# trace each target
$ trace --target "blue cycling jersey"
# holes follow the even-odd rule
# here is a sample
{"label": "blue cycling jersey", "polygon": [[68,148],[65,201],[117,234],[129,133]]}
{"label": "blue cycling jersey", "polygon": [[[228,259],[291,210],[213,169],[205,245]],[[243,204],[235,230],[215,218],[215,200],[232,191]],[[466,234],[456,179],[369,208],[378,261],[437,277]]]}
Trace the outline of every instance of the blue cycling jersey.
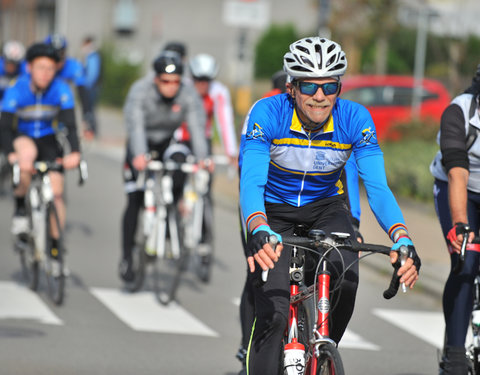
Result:
{"label": "blue cycling jersey", "polygon": [[61,70],[57,71],[57,76],[69,82],[74,84],[76,86],[85,86],[85,78],[82,64],[77,60],[71,57],[67,57]]}
{"label": "blue cycling jersey", "polygon": [[240,205],[248,228],[250,221],[257,216],[266,216],[264,202],[285,203],[298,207],[325,198],[345,193],[339,177],[352,151],[357,162],[358,170],[366,188],[369,203],[380,225],[392,238],[397,229],[405,228],[403,216],[394,197],[387,184],[382,154],[376,138],[376,133],[372,118],[366,108],[356,103],[338,98],[329,119],[318,132],[305,132],[294,108],[290,94],[282,94],[260,100],[254,104],[247,116],[245,134],[242,140],[241,153]]}
{"label": "blue cycling jersey", "polygon": [[26,64],[24,61],[18,65],[17,71],[12,74],[7,73],[5,66],[5,59],[2,57],[0,57],[0,105],[2,99],[4,95],[5,90],[11,85],[12,85],[16,78],[20,75],[26,72]]}
{"label": "blue cycling jersey", "polygon": [[14,114],[18,117],[18,121],[17,132],[27,135],[33,138],[39,138],[54,133],[53,122],[56,118],[60,110],[70,109],[74,109],[74,100],[73,95],[67,83],[60,79],[55,78],[45,92],[34,93],[31,89],[31,77],[28,75],[22,75],[15,83],[6,90],[2,105],[2,111]]}

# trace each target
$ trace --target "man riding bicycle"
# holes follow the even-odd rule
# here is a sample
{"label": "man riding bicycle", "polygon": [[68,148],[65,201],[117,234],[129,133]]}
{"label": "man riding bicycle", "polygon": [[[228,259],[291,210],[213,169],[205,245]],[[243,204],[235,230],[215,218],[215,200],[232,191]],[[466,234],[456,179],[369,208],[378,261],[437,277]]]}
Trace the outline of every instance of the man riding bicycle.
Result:
{"label": "man riding bicycle", "polygon": [[[260,279],[262,270],[269,270],[268,279],[264,284],[254,289],[256,318],[250,341],[247,366],[249,374],[278,374],[281,342],[287,322],[289,307],[289,252],[282,255],[282,243],[273,250],[267,239],[273,234],[281,242],[282,235],[292,235],[295,226],[300,224],[308,228],[322,229],[326,232],[347,232],[354,239],[354,232],[340,177],[346,162],[353,151],[370,203],[379,223],[393,241],[391,262],[396,263],[398,256],[397,251],[403,244],[409,248],[409,257],[398,273],[401,282],[412,288],[418,278],[420,262],[408,233],[401,211],[386,181],[382,153],[376,139],[375,127],[368,111],[362,105],[338,98],[341,87],[340,79],[347,69],[347,60],[339,44],[325,38],[312,37],[302,39],[290,45],[290,51],[284,55],[284,68],[293,81],[288,84],[290,92],[259,100],[248,113],[240,182],[240,203],[248,234],[247,246],[250,282]],[[336,306],[333,315],[331,337],[336,343],[340,341],[353,312],[358,280],[358,254],[345,251],[342,255],[346,267],[352,265],[345,274],[332,306]],[[338,275],[334,269],[343,269],[338,254],[330,256],[333,281]]]}
{"label": "man riding bicycle", "polygon": [[[138,214],[144,202],[143,189],[137,186],[138,171],[142,171],[146,169],[148,162],[148,154],[154,154],[157,159],[173,158],[180,163],[190,151],[185,145],[177,144],[173,137],[176,130],[186,121],[191,137],[191,145],[194,156],[201,162],[207,157],[207,144],[205,136],[206,115],[200,98],[193,86],[184,85],[181,80],[183,72],[183,64],[179,55],[172,51],[164,51],[153,61],[154,75],[148,74],[143,78],[135,82],[130,89],[124,107],[124,111],[128,137],[126,159],[124,167],[125,188],[128,200],[126,209],[123,216],[122,259],[120,267],[120,277],[127,282],[132,282],[135,276],[133,270],[132,251],[137,224]],[[174,176],[174,200],[178,200],[182,192],[184,179]]]}
{"label": "man riding bicycle", "polygon": [[465,93],[455,97],[442,115],[438,140],[440,149],[429,168],[435,178],[434,189],[434,198],[437,214],[451,259],[451,270],[444,288],[443,301],[443,308],[446,327],[446,343],[439,374],[444,375],[467,375],[468,367],[465,351],[465,342],[473,305],[472,298],[475,278],[478,273],[480,264],[480,253],[466,249],[463,269],[458,274],[453,270],[458,261],[463,238],[466,234],[470,243],[479,232],[480,226],[480,161],[480,139],[478,133],[480,126],[479,104],[480,84],[480,64],[473,80],[472,85]]}
{"label": "man riding bicycle", "polygon": [[[0,120],[0,126],[2,143],[11,164],[18,162],[20,169],[20,181],[14,192],[15,200],[15,212],[12,224],[12,233],[18,235],[28,231],[29,225],[26,213],[25,198],[31,179],[33,164],[36,160],[53,161],[63,157],[62,165],[66,170],[79,166],[81,156],[75,118],[73,94],[67,84],[59,78],[55,78],[56,68],[59,58],[53,47],[42,43],[37,43],[28,48],[26,55],[27,65],[30,74],[21,76],[13,86],[9,87],[5,93]],[[50,178],[54,195],[54,200],[60,219],[60,225],[64,226],[66,213],[63,197],[64,178],[62,172],[50,171]],[[63,156],[63,151],[56,139],[55,130],[53,126],[55,121],[62,121],[68,130],[67,138],[69,142],[71,151],[68,155]],[[56,256],[57,243],[53,241],[51,252],[52,258]],[[57,228],[53,228],[52,238],[58,238]]]}

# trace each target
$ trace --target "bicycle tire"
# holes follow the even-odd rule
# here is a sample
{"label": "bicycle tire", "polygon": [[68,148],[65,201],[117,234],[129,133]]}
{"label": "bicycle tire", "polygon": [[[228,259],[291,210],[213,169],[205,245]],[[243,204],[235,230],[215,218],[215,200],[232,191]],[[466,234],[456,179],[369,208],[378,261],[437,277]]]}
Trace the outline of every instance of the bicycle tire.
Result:
{"label": "bicycle tire", "polygon": [[178,212],[173,206],[167,207],[167,217],[168,223],[167,227],[168,237],[165,242],[165,249],[164,254],[157,254],[154,271],[154,287],[157,300],[163,305],[167,305],[176,298],[176,293],[180,283],[181,275],[186,268],[188,259],[187,251],[183,245],[183,239],[181,235],[181,226]]}
{"label": "bicycle tire", "polygon": [[323,344],[319,347],[319,355],[317,363],[316,375],[343,375],[345,374],[342,361],[338,349],[331,343],[328,342]]}
{"label": "bicycle tire", "polygon": [[[65,280],[64,264],[65,252],[63,241],[64,237],[63,229],[61,229],[60,222],[56,208],[53,202],[47,204],[47,212],[46,219],[47,223],[46,228],[46,248],[45,271],[47,282],[47,290],[50,298],[56,305],[60,305],[64,302]],[[57,240],[57,250],[58,252],[54,260],[50,254],[52,243],[51,228],[51,224],[52,217],[58,230],[59,236]]]}
{"label": "bicycle tire", "polygon": [[136,233],[134,241],[134,245],[132,249],[132,256],[134,277],[131,282],[125,282],[125,286],[128,291],[133,293],[141,289],[144,283],[146,272],[147,257],[145,248],[146,246],[146,237],[144,233],[143,222],[144,208],[142,207],[139,212],[138,216]]}
{"label": "bicycle tire", "polygon": [[[315,324],[314,320],[316,315],[312,313],[316,307],[313,299],[308,299],[299,305],[298,312],[298,321],[299,327],[298,331],[299,341],[306,347],[305,363],[306,373],[310,374],[312,370],[314,353],[309,353],[309,343],[312,339],[312,335]],[[317,357],[315,373],[317,375],[344,375],[343,363],[339,351],[333,343],[325,341],[319,345],[319,356]]]}
{"label": "bicycle tire", "polygon": [[204,240],[201,245],[208,246],[208,253],[204,254],[200,254],[197,250],[196,252],[195,267],[196,273],[199,279],[204,283],[209,283],[211,279],[214,256],[213,224],[213,208],[211,204],[211,199],[204,197],[203,212],[202,228],[205,232],[204,236]]}
{"label": "bicycle tire", "polygon": [[39,282],[39,262],[35,255],[35,249],[33,241],[29,235],[25,241],[18,239],[16,241],[15,248],[19,254],[22,272],[22,277],[29,289],[35,292],[38,288]]}

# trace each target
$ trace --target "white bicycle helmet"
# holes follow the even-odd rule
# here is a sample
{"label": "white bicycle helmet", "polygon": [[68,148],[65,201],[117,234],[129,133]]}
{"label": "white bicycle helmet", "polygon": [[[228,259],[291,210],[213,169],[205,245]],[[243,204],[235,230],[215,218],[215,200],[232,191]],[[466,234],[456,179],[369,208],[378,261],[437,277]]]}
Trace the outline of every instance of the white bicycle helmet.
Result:
{"label": "white bicycle helmet", "polygon": [[205,79],[212,80],[216,77],[218,73],[219,67],[214,57],[208,54],[198,54],[190,60],[189,65],[192,76],[197,79]]}
{"label": "white bicycle helmet", "polygon": [[292,79],[301,78],[310,78],[339,77],[344,75],[347,67],[347,60],[344,52],[339,44],[326,38],[316,37],[307,37],[290,44],[290,51],[284,55],[284,69]]}
{"label": "white bicycle helmet", "polygon": [[19,64],[25,55],[25,49],[22,43],[15,41],[11,40],[13,41],[8,41],[4,44],[3,49],[3,56],[5,60],[11,62]]}

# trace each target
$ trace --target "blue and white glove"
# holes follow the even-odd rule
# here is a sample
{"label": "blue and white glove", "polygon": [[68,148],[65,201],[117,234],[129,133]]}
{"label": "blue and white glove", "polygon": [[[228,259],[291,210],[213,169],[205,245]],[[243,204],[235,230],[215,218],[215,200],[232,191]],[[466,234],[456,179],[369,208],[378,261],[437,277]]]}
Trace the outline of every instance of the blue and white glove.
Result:
{"label": "blue and white glove", "polygon": [[410,238],[406,236],[403,236],[398,239],[396,243],[393,244],[391,250],[399,252],[400,247],[405,245],[408,249],[408,258],[411,258],[413,261],[413,263],[416,267],[417,272],[419,272],[421,265],[421,261]]}
{"label": "blue and white glove", "polygon": [[253,230],[251,235],[247,243],[247,251],[249,256],[253,256],[257,253],[262,249],[264,245],[270,241],[270,236],[277,236],[278,242],[282,242],[282,237],[271,229],[268,224],[262,224],[257,227]]}

